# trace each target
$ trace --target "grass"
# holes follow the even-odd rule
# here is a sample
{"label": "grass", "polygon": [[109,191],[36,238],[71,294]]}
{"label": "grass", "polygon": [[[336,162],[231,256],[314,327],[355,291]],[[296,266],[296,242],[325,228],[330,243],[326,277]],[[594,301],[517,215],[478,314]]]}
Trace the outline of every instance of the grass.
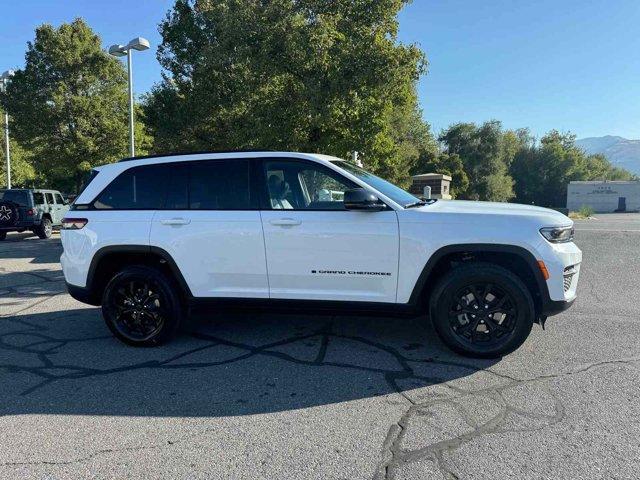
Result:
{"label": "grass", "polygon": [[569,212],[569,217],[573,219],[587,219],[592,218],[595,212],[593,208],[589,206],[585,205],[584,205],[576,212]]}

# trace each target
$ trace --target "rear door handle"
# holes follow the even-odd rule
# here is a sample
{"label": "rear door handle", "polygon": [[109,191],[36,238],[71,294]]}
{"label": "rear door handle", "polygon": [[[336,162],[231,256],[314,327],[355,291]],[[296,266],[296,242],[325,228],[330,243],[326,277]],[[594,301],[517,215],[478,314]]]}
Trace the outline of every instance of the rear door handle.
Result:
{"label": "rear door handle", "polygon": [[271,225],[282,226],[296,226],[301,224],[302,222],[299,220],[297,220],[289,218],[283,218],[281,219],[275,219],[270,221]]}
{"label": "rear door handle", "polygon": [[169,219],[163,219],[159,222],[163,225],[186,225],[190,223],[190,219],[178,218],[173,218]]}

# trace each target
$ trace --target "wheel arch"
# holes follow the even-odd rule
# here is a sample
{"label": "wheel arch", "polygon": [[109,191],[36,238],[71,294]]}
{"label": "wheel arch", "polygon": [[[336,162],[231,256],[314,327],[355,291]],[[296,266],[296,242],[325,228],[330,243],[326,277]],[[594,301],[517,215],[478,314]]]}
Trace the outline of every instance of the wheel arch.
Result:
{"label": "wheel arch", "polygon": [[439,278],[447,272],[463,263],[475,261],[489,262],[504,267],[519,277],[528,288],[533,298],[537,317],[541,316],[545,306],[550,300],[547,284],[540,270],[535,256],[528,250],[522,247],[512,245],[492,244],[458,244],[443,247],[436,251],[426,263],[411,293],[409,303],[424,311],[428,308],[431,294]]}
{"label": "wheel arch", "polygon": [[189,287],[171,255],[162,248],[152,246],[136,245],[117,245],[103,247],[96,252],[91,261],[87,276],[86,287],[93,304],[100,305],[102,294],[106,285],[116,272],[120,271],[124,266],[137,264],[155,267],[175,280],[180,288],[181,299],[187,300],[192,297]]}

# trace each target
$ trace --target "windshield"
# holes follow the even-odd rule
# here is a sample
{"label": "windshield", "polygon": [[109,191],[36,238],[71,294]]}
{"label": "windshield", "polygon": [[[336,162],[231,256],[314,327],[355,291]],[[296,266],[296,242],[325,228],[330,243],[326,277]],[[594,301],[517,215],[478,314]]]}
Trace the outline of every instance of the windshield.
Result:
{"label": "windshield", "polygon": [[334,164],[354,175],[375,189],[404,207],[418,203],[422,203],[420,199],[397,186],[358,167],[345,161],[335,161]]}
{"label": "windshield", "polygon": [[0,190],[0,200],[8,201],[13,202],[21,206],[29,206],[28,196],[26,191],[18,190]]}

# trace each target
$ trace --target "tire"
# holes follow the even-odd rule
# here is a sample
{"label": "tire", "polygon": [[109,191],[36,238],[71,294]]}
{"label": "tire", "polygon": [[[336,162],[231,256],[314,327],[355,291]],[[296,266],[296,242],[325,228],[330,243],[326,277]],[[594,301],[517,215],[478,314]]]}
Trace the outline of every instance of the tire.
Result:
{"label": "tire", "polygon": [[40,239],[47,239],[51,237],[53,228],[52,223],[50,219],[45,217],[42,220],[40,225],[33,230]]}
{"label": "tire", "polygon": [[440,279],[433,292],[430,304],[430,316],[435,330],[443,342],[454,351],[462,355],[479,358],[495,358],[508,354],[522,345],[530,333],[535,317],[534,303],[530,291],[517,276],[508,270],[497,265],[479,262],[461,266],[452,270]]}
{"label": "tire", "polygon": [[140,265],[127,267],[115,275],[106,286],[102,300],[102,311],[105,322],[116,338],[129,345],[143,347],[153,347],[165,343],[175,336],[182,322],[183,311],[178,293],[179,288],[174,281],[162,272],[154,268]]}
{"label": "tire", "polygon": [[6,239],[7,233],[6,231],[0,231],[0,241],[4,241]]}

